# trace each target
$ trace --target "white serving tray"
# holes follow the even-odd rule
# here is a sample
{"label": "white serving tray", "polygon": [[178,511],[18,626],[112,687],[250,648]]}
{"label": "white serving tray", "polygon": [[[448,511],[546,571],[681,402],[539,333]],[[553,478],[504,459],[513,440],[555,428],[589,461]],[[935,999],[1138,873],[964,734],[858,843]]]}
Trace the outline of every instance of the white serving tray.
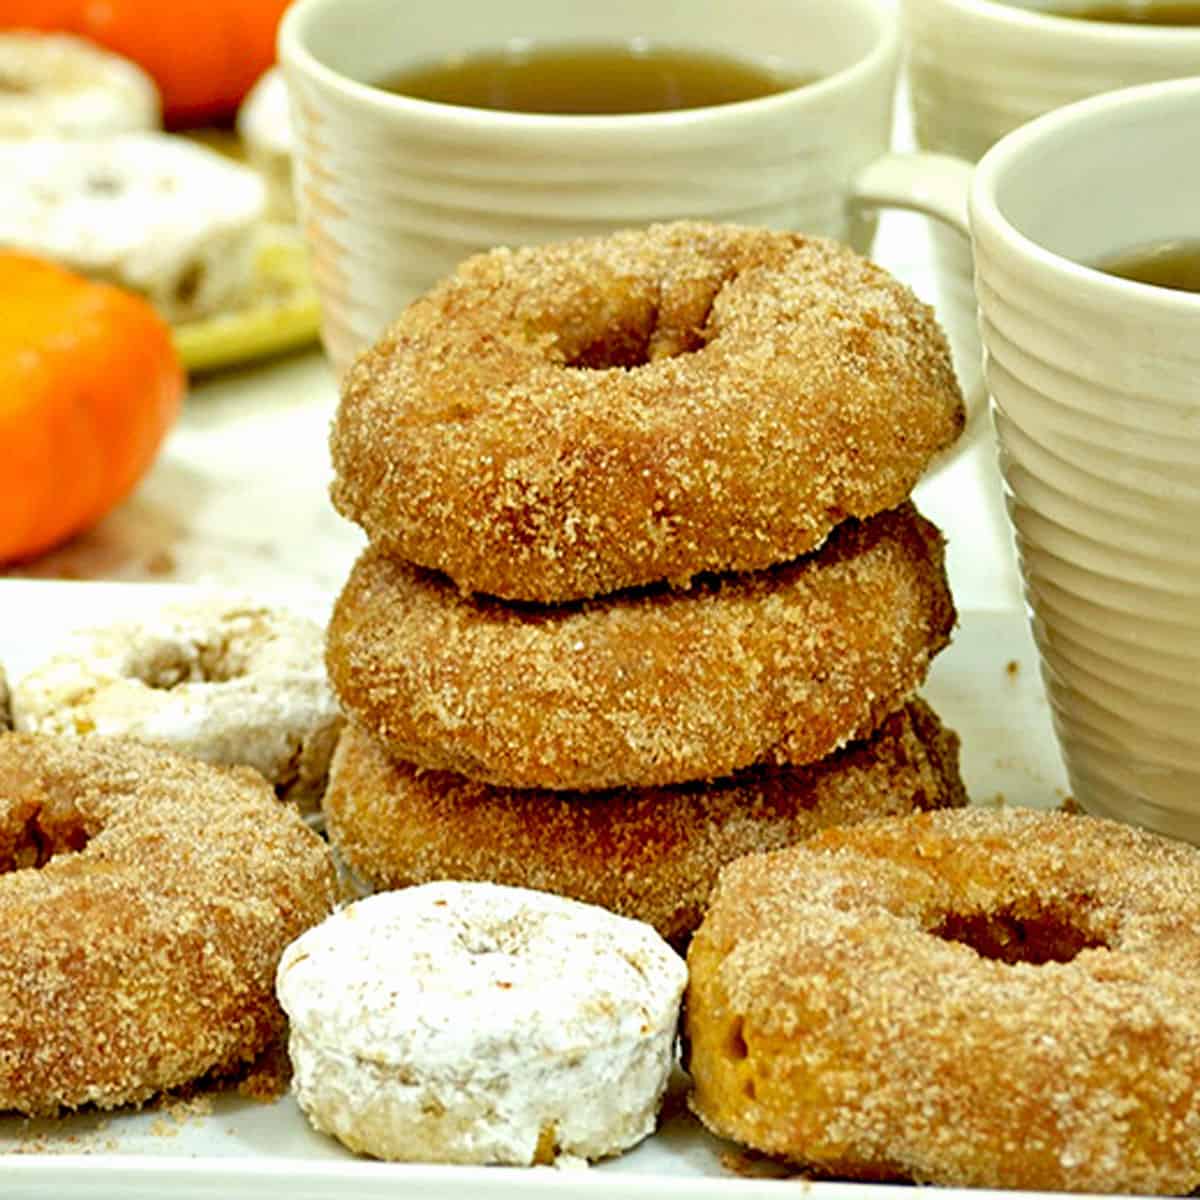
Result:
{"label": "white serving tray", "polygon": [[[167,1104],[136,1112],[86,1114],[44,1121],[0,1116],[0,1196],[139,1200],[143,1197],[314,1200],[330,1198],[512,1196],[594,1197],[598,1195],[745,1198],[794,1195],[800,1186],[820,1200],[896,1196],[892,1187],[778,1180],[779,1171],[706,1134],[686,1110],[682,1077],[670,1099],[660,1132],[632,1152],[592,1168],[478,1169],[378,1163],[355,1158],[333,1141],[312,1131],[289,1096],[270,1104],[218,1093],[189,1106]],[[1025,616],[1021,611],[973,611],[962,614],[953,645],[938,658],[923,694],[962,739],[963,775],[974,803],[1056,807],[1066,798],[1065,778],[1055,746]],[[61,583],[0,580],[0,665],[15,679],[71,628],[149,612],[181,588],[148,584]],[[319,614],[327,602],[320,595],[295,598],[297,606]]]}

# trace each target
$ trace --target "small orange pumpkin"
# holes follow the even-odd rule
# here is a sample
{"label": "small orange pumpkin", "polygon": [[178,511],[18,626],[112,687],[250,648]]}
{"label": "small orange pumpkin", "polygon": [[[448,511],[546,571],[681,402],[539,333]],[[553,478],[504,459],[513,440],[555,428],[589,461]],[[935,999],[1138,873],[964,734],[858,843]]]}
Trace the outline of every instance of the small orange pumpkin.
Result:
{"label": "small orange pumpkin", "polygon": [[78,34],[136,62],[153,77],[162,95],[165,122],[171,129],[216,121],[230,116],[258,77],[274,62],[277,25],[289,0],[27,0],[0,0],[0,28],[18,28]]}
{"label": "small orange pumpkin", "polygon": [[43,260],[13,252],[0,252],[0,562],[32,557],[91,526],[126,496],[148,469],[180,408],[186,380],[168,327],[146,301],[110,285],[94,283]]}

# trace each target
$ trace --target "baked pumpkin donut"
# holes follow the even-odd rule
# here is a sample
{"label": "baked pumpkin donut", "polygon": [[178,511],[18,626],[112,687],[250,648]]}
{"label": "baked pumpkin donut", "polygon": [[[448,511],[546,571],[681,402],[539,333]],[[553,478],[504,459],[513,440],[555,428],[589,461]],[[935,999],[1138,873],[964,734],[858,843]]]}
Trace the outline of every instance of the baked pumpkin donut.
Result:
{"label": "baked pumpkin donut", "polygon": [[409,308],[348,373],[332,432],[334,505],[390,553],[447,574],[463,589],[519,600],[556,603],[668,579],[680,586],[700,572],[757,569],[805,554],[846,517],[866,517],[901,503],[931,459],[959,436],[965,415],[945,339],[928,308],[881,268],[834,241],[733,226],[681,222],[613,235],[478,255]]}
{"label": "baked pumpkin donut", "polygon": [[213,768],[194,760],[118,738],[67,739],[34,734],[0,733],[0,1099],[0,1110],[38,1114],[90,1104],[109,1109],[253,1059],[282,1031],[283,1017],[274,996],[274,974],[285,945],[332,910],[335,884],[328,849],[252,770]]}
{"label": "baked pumpkin donut", "polygon": [[767,571],[700,579],[686,590],[660,587],[556,607],[518,606],[460,594],[446,579],[389,557],[372,547],[358,560],[334,608],[326,638],[330,682],[346,710],[396,758],[501,786],[580,790],[654,786],[723,776],[754,763],[804,764],[870,732],[920,686],[932,658],[947,642],[955,615],[944,572],[941,534],[907,505],[863,523],[846,522],[814,556]]}
{"label": "baked pumpkin donut", "polygon": [[686,1028],[695,1111],[712,1130],[821,1173],[860,1179],[908,1179],[950,1186],[1125,1193],[1189,1193],[1200,1180],[1200,850],[1105,820],[1062,813],[970,809],[890,819],[825,832],[794,848],[744,858],[723,871],[708,913],[690,945]]}
{"label": "baked pumpkin donut", "polygon": [[441,879],[478,880],[557,893],[649,923],[668,941],[681,942],[698,925],[720,866],[744,854],[788,845],[826,826],[966,802],[958,770],[958,740],[923,703],[916,700],[888,718],[867,741],[852,744],[819,763],[797,768],[755,768],[715,783],[590,793],[497,789],[445,772],[424,771],[392,759],[358,726],[349,725],[336,752],[324,801],[327,834],[347,865],[377,888],[397,888]]}

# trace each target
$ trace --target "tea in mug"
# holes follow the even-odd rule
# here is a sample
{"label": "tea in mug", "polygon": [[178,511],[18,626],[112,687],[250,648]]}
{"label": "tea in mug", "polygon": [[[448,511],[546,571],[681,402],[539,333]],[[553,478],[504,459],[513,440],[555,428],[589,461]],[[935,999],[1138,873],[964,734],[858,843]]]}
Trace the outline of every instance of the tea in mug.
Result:
{"label": "tea in mug", "polygon": [[1055,16],[1109,23],[1163,26],[1200,26],[1200,2],[1196,0],[1144,0],[1140,3],[1115,0],[1101,0],[1101,2],[1071,6],[1052,7],[1038,10]]}
{"label": "tea in mug", "polygon": [[1106,257],[1095,264],[1098,269],[1115,276],[1132,281],[1180,291],[1200,293],[1200,239],[1192,240],[1172,240],[1135,248]]}
{"label": "tea in mug", "polygon": [[550,115],[605,115],[651,113],[727,104],[764,97],[815,81],[813,77],[800,77],[766,63],[715,52],[631,42],[607,45],[518,43],[509,48],[458,56],[442,62],[414,66],[378,82],[377,87],[408,97],[445,104],[511,112]]}

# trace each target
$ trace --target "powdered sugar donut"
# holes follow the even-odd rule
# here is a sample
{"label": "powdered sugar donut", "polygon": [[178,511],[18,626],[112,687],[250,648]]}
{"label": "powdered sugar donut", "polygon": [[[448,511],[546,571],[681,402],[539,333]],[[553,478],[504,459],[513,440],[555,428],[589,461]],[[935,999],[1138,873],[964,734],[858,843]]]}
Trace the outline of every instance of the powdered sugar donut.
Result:
{"label": "powdered sugar donut", "polygon": [[138,130],[156,130],[161,124],[159,92],[149,75],[133,62],[74,35],[10,30],[0,33],[0,138],[25,138],[43,135],[84,138]]}
{"label": "powdered sugar donut", "polygon": [[219,312],[245,301],[254,283],[260,226],[266,211],[266,188],[257,171],[187,139],[155,132],[132,132],[85,140],[56,137],[37,137],[0,143],[0,245],[47,257],[91,278],[103,279],[144,295],[168,321],[181,323]]}
{"label": "powdered sugar donut", "polygon": [[17,729],[69,735],[120,735],[163,746],[212,762],[253,766],[273,784],[279,794],[308,809],[320,799],[342,718],[329,690],[323,666],[323,631],[317,623],[279,608],[208,598],[167,606],[145,622],[125,622],[76,632],[48,659],[12,683],[13,718]]}
{"label": "powdered sugar donut", "polygon": [[651,1133],[673,1061],[679,1003],[687,975],[683,962],[649,926],[585,904],[534,891],[477,883],[439,883],[371,896],[345,908],[292,943],[281,957],[277,993],[289,1020],[294,1092],[312,1123],[356,1151],[386,1159],[475,1164],[546,1164],[562,1154],[597,1159],[621,1152]]}

